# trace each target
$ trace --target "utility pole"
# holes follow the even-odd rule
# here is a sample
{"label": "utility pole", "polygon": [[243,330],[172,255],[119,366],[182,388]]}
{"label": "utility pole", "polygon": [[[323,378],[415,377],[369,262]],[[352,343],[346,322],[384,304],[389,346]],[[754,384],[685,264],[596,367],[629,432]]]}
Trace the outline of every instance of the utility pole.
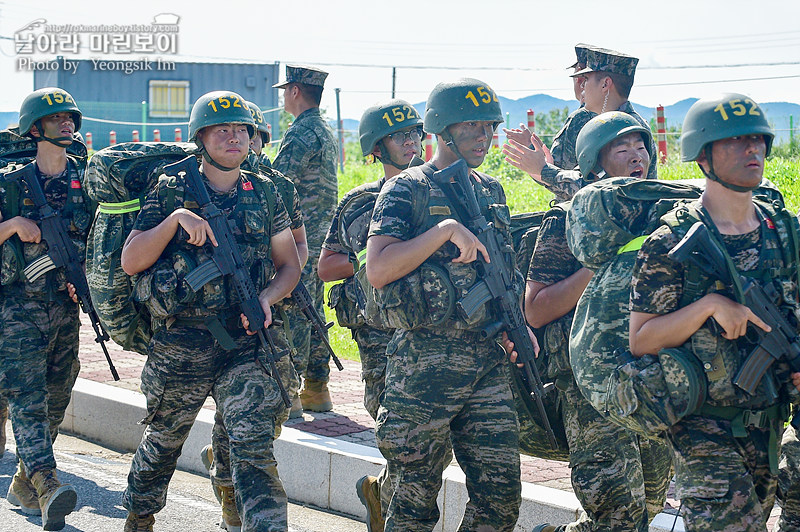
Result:
{"label": "utility pole", "polygon": [[396,67],[392,67],[392,87],[391,96],[393,100],[396,96]]}

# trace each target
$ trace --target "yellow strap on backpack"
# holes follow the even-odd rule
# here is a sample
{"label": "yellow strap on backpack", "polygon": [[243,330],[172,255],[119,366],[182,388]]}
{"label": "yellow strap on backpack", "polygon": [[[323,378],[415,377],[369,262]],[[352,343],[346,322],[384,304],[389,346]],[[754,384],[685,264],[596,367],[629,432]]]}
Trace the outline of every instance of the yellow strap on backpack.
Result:
{"label": "yellow strap on backpack", "polygon": [[124,202],[114,203],[99,203],[98,210],[103,213],[110,214],[123,214],[133,212],[140,210],[140,199],[135,199]]}

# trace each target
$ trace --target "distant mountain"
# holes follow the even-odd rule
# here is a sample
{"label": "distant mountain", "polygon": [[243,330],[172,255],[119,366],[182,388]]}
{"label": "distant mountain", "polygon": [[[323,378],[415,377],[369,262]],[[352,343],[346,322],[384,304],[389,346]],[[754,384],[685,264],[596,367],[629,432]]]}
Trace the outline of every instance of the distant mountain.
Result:
{"label": "distant mountain", "polygon": [[0,112],[0,130],[8,128],[11,125],[17,125],[19,116],[18,112]]}

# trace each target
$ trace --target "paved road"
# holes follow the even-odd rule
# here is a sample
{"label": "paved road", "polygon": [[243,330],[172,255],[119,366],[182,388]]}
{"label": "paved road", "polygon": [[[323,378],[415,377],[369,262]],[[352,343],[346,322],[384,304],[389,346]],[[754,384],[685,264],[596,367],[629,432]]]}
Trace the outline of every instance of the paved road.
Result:
{"label": "paved road", "polygon": [[[64,532],[122,532],[127,513],[121,505],[121,496],[124,489],[132,455],[117,452],[62,433],[56,441],[56,456],[60,480],[75,487],[79,495],[77,510],[68,516]],[[157,514],[155,530],[159,532],[206,532],[219,531],[220,508],[213,496],[208,478],[178,471],[172,479],[166,508]],[[290,532],[364,532],[366,525],[358,521],[306,507],[290,504],[289,509]],[[41,518],[27,516],[2,498],[0,502],[0,532],[26,532],[41,531]],[[0,464],[0,497],[5,495],[16,467],[12,435],[9,430],[9,443]]]}

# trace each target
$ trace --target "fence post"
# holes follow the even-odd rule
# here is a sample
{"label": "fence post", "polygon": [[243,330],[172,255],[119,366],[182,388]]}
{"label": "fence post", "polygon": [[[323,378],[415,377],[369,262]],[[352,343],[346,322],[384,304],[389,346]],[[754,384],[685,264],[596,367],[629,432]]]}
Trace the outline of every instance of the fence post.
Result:
{"label": "fence post", "polygon": [[138,130],[133,130],[132,133],[132,141],[134,142],[138,142],[140,141],[140,137],[139,132]]}
{"label": "fence post", "polygon": [[424,157],[426,162],[432,158],[433,153],[433,149],[432,134],[426,134],[424,144],[424,152],[425,156]]}
{"label": "fence post", "polygon": [[110,145],[115,145],[117,142],[117,136],[115,131],[113,130],[112,129],[109,133],[109,141]]}
{"label": "fence post", "polygon": [[160,130],[158,129],[154,129],[153,132],[153,141],[155,142],[159,142],[161,141]]}
{"label": "fence post", "polygon": [[345,148],[344,144],[343,131],[343,122],[341,117],[340,102],[340,88],[335,88],[337,115],[338,136],[339,146],[339,164],[340,172],[344,172]]}
{"label": "fence post", "polygon": [[499,134],[495,131],[492,137],[492,142],[491,147],[494,148],[499,148]]}
{"label": "fence post", "polygon": [[535,129],[535,114],[533,110],[528,108],[527,113],[527,124],[528,130],[532,133],[534,133]]}
{"label": "fence post", "polygon": [[175,128],[174,132],[175,142],[182,142],[182,129],[180,128]]}
{"label": "fence post", "polygon": [[87,132],[85,136],[86,145],[89,152],[93,150],[93,145],[92,134],[91,132]]}
{"label": "fence post", "polygon": [[661,104],[656,109],[657,134],[659,158],[661,164],[665,164],[667,159],[667,145],[665,123],[664,108]]}

